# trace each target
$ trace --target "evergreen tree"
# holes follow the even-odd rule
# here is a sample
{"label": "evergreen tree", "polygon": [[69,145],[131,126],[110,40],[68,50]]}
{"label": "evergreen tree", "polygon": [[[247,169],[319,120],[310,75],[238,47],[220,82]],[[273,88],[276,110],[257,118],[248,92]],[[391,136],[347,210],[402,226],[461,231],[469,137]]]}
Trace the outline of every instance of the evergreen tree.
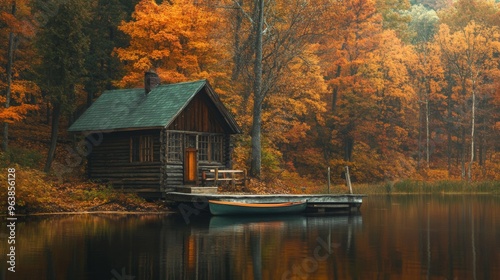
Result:
{"label": "evergreen tree", "polygon": [[67,0],[56,5],[57,11],[50,11],[46,23],[41,29],[38,36],[38,49],[41,60],[38,70],[39,78],[39,85],[51,104],[52,110],[52,116],[51,143],[44,171],[49,172],[55,155],[57,141],[59,128],[59,122],[62,114],[72,110],[72,106],[75,102],[75,90],[80,83],[85,73],[84,68],[85,56],[88,52],[89,42],[88,36],[84,33],[86,24],[90,18],[89,7],[88,2],[83,0]]}
{"label": "evergreen tree", "polygon": [[121,2],[130,2],[121,0],[98,0],[93,2],[92,9],[92,20],[88,27],[88,32],[90,41],[89,52],[85,59],[86,76],[84,87],[87,94],[87,101],[86,108],[91,105],[96,95],[105,90],[113,88],[112,82],[119,79],[123,75],[122,66],[117,56],[113,54],[113,50],[117,47],[125,47],[128,41],[125,35],[118,29],[118,25],[124,20],[128,18],[126,5]]}

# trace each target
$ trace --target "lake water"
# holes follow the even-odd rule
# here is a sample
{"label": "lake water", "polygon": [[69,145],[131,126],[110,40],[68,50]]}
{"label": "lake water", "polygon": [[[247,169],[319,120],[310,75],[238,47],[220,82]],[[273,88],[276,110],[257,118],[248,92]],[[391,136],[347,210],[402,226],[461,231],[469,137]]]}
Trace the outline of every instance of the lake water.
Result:
{"label": "lake water", "polygon": [[109,280],[176,279],[500,279],[500,197],[448,195],[444,196],[373,196],[365,198],[359,215],[308,215],[255,218],[229,218],[194,215],[187,217],[179,215],[130,215],[106,214],[37,216],[18,220],[16,226],[16,273],[7,271],[7,229],[4,216],[2,218],[0,268],[0,279],[104,279]]}

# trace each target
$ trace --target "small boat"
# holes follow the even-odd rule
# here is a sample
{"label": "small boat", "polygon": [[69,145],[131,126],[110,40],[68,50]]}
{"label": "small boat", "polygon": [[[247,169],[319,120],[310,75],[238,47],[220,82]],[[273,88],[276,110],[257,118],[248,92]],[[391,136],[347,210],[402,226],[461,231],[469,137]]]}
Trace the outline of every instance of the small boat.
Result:
{"label": "small boat", "polygon": [[277,203],[247,203],[233,202],[221,201],[209,200],[209,206],[210,212],[214,215],[233,215],[256,214],[286,214],[301,213],[306,209],[307,203],[306,201],[293,202]]}

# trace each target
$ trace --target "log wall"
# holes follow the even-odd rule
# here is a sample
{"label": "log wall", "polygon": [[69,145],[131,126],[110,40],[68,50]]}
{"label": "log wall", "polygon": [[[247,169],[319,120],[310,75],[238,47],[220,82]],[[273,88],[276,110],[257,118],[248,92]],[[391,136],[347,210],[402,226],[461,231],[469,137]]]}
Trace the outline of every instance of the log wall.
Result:
{"label": "log wall", "polygon": [[[88,159],[88,172],[89,178],[112,184],[116,188],[122,189],[125,191],[136,192],[146,196],[162,197],[166,190],[184,185],[184,169],[183,162],[168,162],[166,156],[167,148],[167,129],[159,130],[145,130],[104,133],[101,142],[93,147]],[[217,107],[205,92],[196,95],[188,105],[169,126],[168,129],[191,134],[210,133],[226,134],[224,145],[223,163],[208,163],[198,161],[198,181],[201,185],[201,177],[203,172],[217,167],[221,169],[226,168],[231,168],[231,138],[229,134],[231,130]],[[152,136],[154,151],[152,162],[131,162],[131,137],[142,136]]]}
{"label": "log wall", "polygon": [[[100,181],[104,183],[110,183],[114,187],[127,192],[135,192],[147,197],[160,197],[164,195],[165,190],[184,185],[184,169],[183,162],[167,162],[166,157],[166,131],[154,130],[146,130],[144,131],[139,131],[106,133],[102,135],[102,139],[100,143],[92,147],[92,151],[88,157],[88,165],[87,169],[89,178]],[[152,136],[154,150],[152,162],[130,162],[130,137],[142,136]],[[198,181],[201,185],[203,171],[207,171],[216,167],[220,169],[230,168],[230,138],[228,134],[225,140],[224,150],[224,157],[226,161],[224,163],[206,162],[202,162],[198,161]],[[101,137],[91,136],[95,139],[100,139]]]}
{"label": "log wall", "polygon": [[[102,135],[102,142],[92,147],[92,151],[88,157],[88,172],[89,178],[112,184],[116,188],[122,189],[128,191],[142,193],[146,195],[160,192],[160,171],[161,167],[160,154],[160,130],[146,130],[148,131],[107,133]],[[141,135],[152,136],[154,153],[152,162],[130,162],[130,138],[133,136],[139,136]]]}

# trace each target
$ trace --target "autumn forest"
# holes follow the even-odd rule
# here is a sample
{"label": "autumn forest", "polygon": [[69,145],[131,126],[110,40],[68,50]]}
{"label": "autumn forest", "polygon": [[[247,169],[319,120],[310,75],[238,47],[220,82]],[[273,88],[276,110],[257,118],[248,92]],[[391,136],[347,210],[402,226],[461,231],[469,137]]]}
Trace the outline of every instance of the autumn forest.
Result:
{"label": "autumn forest", "polygon": [[155,70],[163,83],[207,79],[237,120],[244,133],[236,137],[233,158],[234,166],[249,169],[253,177],[264,178],[276,177],[295,180],[303,178],[324,180],[329,166],[339,182],[344,166],[349,166],[353,182],[381,182],[408,178],[418,180],[500,180],[500,1],[488,0],[151,0],[0,0],[0,117],[3,154],[20,143],[11,140],[12,131],[24,123],[45,124],[49,129],[42,149],[44,170],[48,173],[60,156],[60,143],[75,141],[81,136],[68,134],[66,129],[106,89],[142,87],[144,71]]}

